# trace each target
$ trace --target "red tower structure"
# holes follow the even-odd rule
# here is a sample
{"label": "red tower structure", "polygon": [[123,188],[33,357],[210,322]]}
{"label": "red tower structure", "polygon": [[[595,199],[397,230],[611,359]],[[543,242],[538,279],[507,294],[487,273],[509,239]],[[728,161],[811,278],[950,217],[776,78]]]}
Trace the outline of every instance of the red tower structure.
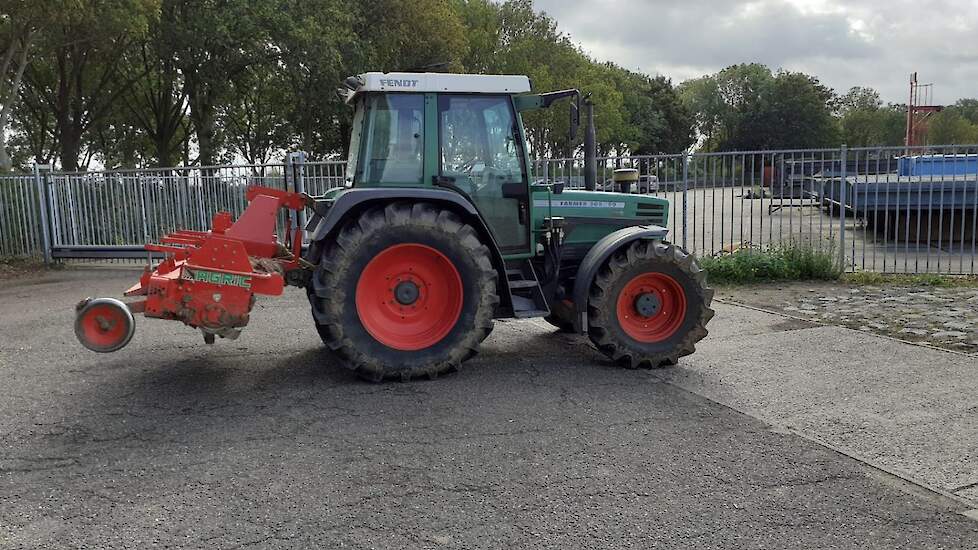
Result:
{"label": "red tower structure", "polygon": [[933,83],[919,84],[917,80],[917,73],[913,72],[910,79],[910,96],[907,111],[905,146],[909,148],[919,145],[923,145],[923,141],[926,134],[928,120],[931,115],[943,110],[943,106],[928,104],[932,101]]}

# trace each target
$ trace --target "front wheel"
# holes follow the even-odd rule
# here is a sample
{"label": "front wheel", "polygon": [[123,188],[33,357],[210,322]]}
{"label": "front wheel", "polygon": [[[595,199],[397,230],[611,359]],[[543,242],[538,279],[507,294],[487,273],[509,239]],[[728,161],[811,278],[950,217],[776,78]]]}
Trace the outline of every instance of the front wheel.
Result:
{"label": "front wheel", "polygon": [[707,336],[706,325],[715,313],[709,308],[714,292],[705,286],[705,274],[690,254],[670,243],[653,241],[636,241],[616,252],[595,278],[590,291],[588,307],[588,335],[597,348],[617,363],[629,368],[650,367],[676,363],[680,357],[694,353],[696,342]]}

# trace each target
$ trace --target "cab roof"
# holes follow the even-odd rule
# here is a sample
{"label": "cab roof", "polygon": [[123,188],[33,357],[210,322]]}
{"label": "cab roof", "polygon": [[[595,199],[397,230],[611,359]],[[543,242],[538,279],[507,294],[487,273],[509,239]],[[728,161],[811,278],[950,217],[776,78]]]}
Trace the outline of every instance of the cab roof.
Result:
{"label": "cab roof", "polygon": [[445,92],[468,93],[513,94],[529,92],[531,88],[529,77],[522,75],[490,75],[433,73],[381,72],[368,72],[347,79],[345,83],[345,99],[349,103],[357,94],[367,92]]}

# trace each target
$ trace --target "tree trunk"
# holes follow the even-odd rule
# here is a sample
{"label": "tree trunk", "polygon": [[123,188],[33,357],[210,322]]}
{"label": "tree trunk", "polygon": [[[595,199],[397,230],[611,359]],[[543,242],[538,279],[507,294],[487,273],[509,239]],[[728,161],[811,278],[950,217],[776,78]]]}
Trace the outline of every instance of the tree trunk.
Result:
{"label": "tree trunk", "polygon": [[[15,75],[8,89],[4,90],[4,96],[0,98],[2,105],[0,109],[0,171],[10,171],[12,167],[12,161],[7,151],[6,132],[13,104],[18,96],[20,85],[28,62],[27,58],[33,35],[33,31],[27,31],[22,41]],[[11,44],[10,48],[17,48],[15,39]],[[6,71],[0,77],[6,79]],[[5,69],[8,64],[4,62]],[[12,55],[13,51],[7,53]]]}
{"label": "tree trunk", "polygon": [[193,123],[194,131],[198,144],[199,153],[198,160],[200,166],[211,166],[216,164],[217,153],[216,132],[216,109],[210,100],[210,94],[203,90],[199,79],[199,75],[195,72],[190,72],[185,75],[185,83],[190,110],[190,118]]}
{"label": "tree trunk", "polygon": [[60,138],[60,157],[62,169],[69,172],[78,170],[78,161],[81,148],[81,143],[82,131],[73,125],[63,129]]}
{"label": "tree trunk", "polygon": [[217,164],[216,159],[217,156],[215,134],[216,136],[216,124],[213,110],[205,106],[201,108],[201,112],[197,115],[192,117],[194,119],[195,133],[197,137],[199,150],[199,164],[202,166],[212,166]]}
{"label": "tree trunk", "polygon": [[154,143],[156,151],[157,165],[160,168],[173,167],[173,161],[171,155],[170,141],[169,136],[158,136]]}
{"label": "tree trunk", "polygon": [[12,160],[7,151],[6,142],[5,137],[0,133],[0,172],[8,171],[12,170]]}

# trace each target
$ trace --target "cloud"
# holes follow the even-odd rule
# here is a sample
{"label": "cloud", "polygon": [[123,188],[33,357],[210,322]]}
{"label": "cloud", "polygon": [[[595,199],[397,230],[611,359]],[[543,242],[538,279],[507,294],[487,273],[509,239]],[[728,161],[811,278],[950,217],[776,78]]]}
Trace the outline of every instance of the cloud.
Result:
{"label": "cloud", "polygon": [[921,81],[935,82],[935,102],[950,103],[961,97],[978,97],[978,10],[973,0],[684,0],[536,0],[535,5],[556,19],[560,28],[596,58],[653,74],[663,74],[679,81],[714,72],[735,63],[761,62],[771,67],[809,73],[841,92],[855,85],[875,87],[887,102],[905,102],[909,73],[919,71]]}

